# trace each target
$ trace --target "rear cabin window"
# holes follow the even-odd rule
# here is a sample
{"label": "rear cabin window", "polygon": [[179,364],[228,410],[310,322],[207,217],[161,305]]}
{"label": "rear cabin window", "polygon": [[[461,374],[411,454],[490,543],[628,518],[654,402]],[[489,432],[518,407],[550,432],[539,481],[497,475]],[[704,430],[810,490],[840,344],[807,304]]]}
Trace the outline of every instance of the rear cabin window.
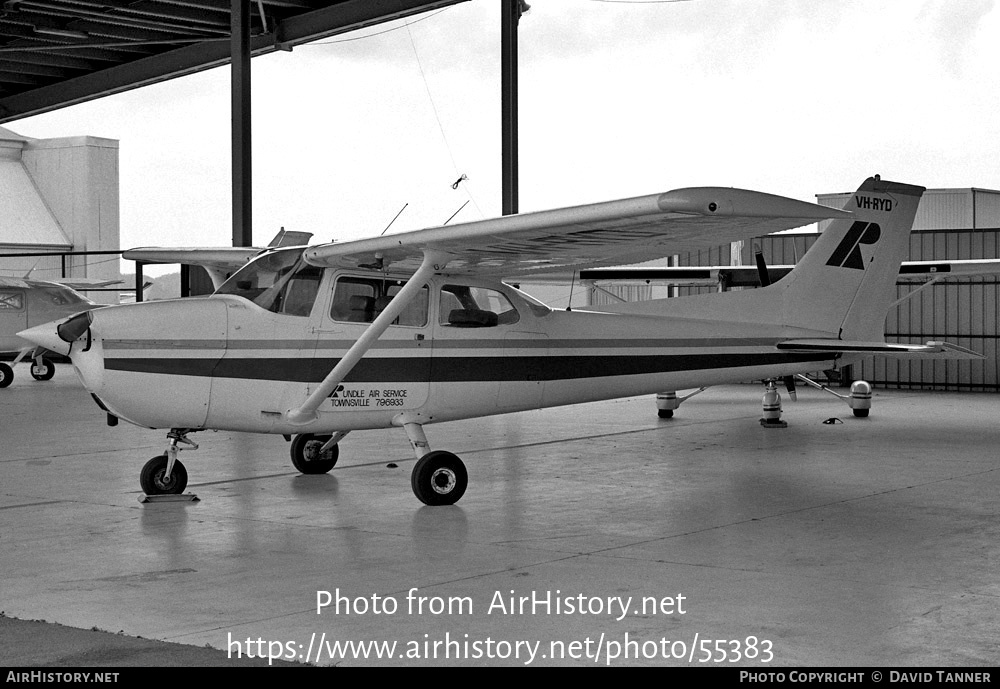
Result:
{"label": "rear cabin window", "polygon": [[[401,280],[352,277],[339,277],[336,283],[330,315],[333,320],[343,322],[371,323],[383,311],[402,288],[405,282]],[[425,286],[393,322],[395,326],[421,327],[427,324],[428,298],[428,290]]]}
{"label": "rear cabin window", "polygon": [[472,286],[458,285],[446,285],[441,289],[439,308],[439,321],[441,325],[457,327],[489,327],[516,323],[519,319],[519,314],[506,296],[497,290]]}

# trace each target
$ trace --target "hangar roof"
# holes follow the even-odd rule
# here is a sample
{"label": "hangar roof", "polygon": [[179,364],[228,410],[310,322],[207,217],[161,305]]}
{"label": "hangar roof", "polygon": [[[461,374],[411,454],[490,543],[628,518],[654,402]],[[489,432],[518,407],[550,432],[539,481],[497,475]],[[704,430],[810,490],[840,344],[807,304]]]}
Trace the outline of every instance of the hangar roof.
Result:
{"label": "hangar roof", "polygon": [[[229,63],[231,0],[0,0],[0,123],[9,121]],[[465,0],[251,0],[251,54],[263,54],[344,32],[454,4]]]}

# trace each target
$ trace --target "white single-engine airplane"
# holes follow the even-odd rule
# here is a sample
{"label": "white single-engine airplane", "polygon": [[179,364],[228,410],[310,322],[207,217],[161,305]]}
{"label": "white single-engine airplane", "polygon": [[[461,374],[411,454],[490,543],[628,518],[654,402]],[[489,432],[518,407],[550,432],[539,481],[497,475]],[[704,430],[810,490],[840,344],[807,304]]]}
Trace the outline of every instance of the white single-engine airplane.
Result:
{"label": "white single-engine airplane", "polygon": [[82,278],[73,278],[54,280],[43,280],[24,278],[0,277],[0,358],[11,363],[0,362],[0,388],[8,387],[13,381],[13,366],[27,358],[32,360],[30,371],[35,380],[50,380],[56,368],[46,356],[47,350],[18,336],[17,333],[27,328],[70,316],[84,310],[96,308],[100,306],[79,293],[77,289],[97,288],[120,283],[120,280],[105,280]]}
{"label": "white single-engine airplane", "polygon": [[[317,246],[266,249],[207,297],[108,307],[26,330],[20,336],[70,357],[83,382],[107,412],[139,426],[169,429],[167,451],[146,463],[139,480],[146,494],[183,492],[188,476],[176,453],[191,431],[213,429],[292,435],[291,460],[302,473],[326,473],[337,463],[340,442],[350,431],[390,427],[404,428],[417,459],[410,478],[414,494],[427,505],[454,504],[467,489],[465,464],[450,451],[431,451],[423,428],[431,423],[753,379],[769,379],[837,367],[869,352],[916,356],[979,357],[975,353],[946,344],[898,345],[884,343],[884,322],[922,188],[875,178],[864,181],[844,211],[759,192],[728,188],[689,188],[640,197]],[[555,311],[501,280],[529,280],[533,273],[636,263],[830,219],[836,219],[786,278],[763,289],[616,305],[612,311]],[[193,260],[189,250],[172,260]]]}

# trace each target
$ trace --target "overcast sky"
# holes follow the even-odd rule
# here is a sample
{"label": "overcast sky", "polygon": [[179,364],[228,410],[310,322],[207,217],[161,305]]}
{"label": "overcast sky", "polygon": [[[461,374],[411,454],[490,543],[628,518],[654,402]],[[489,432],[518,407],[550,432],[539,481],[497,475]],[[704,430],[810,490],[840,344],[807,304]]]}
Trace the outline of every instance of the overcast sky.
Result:
{"label": "overcast sky", "polygon": [[[870,174],[923,186],[1000,188],[1000,13],[994,0],[692,0],[661,2],[578,0],[529,0],[532,9],[520,22],[520,210],[531,211],[702,185],[743,187],[813,201],[817,193],[851,191]],[[468,201],[453,223],[500,215],[500,1],[473,0],[454,7],[253,59],[254,243],[266,244],[280,227],[314,232],[314,242],[379,235],[404,204],[409,204],[390,231],[439,225]],[[121,246],[231,244],[229,67],[225,67],[4,125],[22,135],[43,138],[89,134],[120,140]],[[451,184],[463,173],[469,179],[454,191]]]}

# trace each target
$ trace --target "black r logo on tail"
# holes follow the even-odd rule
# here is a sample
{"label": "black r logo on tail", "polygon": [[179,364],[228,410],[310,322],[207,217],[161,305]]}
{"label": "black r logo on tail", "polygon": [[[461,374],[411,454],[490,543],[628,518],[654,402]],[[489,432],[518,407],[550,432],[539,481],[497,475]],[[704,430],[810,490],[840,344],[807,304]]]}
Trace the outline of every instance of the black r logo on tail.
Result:
{"label": "black r logo on tail", "polygon": [[879,240],[881,232],[879,224],[855,221],[826,264],[833,266],[864,270],[864,261],[860,246],[862,244],[873,245]]}

